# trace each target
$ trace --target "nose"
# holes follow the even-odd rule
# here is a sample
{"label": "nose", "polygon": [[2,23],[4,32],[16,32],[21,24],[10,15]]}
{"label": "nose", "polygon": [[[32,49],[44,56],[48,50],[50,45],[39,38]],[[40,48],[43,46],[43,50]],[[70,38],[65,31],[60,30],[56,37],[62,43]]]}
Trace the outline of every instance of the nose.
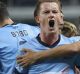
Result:
{"label": "nose", "polygon": [[51,11],[49,17],[50,19],[54,18],[54,15]]}

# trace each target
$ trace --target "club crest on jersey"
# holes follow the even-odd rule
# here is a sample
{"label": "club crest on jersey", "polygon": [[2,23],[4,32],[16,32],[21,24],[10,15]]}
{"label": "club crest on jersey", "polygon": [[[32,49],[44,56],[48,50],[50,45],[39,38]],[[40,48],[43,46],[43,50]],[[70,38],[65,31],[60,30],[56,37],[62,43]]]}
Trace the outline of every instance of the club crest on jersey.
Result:
{"label": "club crest on jersey", "polygon": [[22,39],[19,43],[19,45],[21,45],[27,42],[25,39]]}

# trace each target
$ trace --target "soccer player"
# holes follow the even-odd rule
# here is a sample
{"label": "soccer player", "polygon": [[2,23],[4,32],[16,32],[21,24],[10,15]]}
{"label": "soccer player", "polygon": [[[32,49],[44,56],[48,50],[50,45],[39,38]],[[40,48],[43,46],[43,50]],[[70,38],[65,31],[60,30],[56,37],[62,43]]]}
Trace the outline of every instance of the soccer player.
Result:
{"label": "soccer player", "polygon": [[[0,3],[0,44],[1,42],[0,47],[0,74],[13,74],[14,70],[14,67],[16,59],[16,55],[19,48],[19,45],[24,44],[26,42],[25,39],[26,38],[28,40],[36,36],[39,32],[39,28],[37,27],[30,26],[27,24],[22,24],[20,23],[16,24],[10,19],[9,14],[5,5],[1,2]],[[58,20],[61,21],[62,23],[62,20]]]}
{"label": "soccer player", "polygon": [[[39,31],[38,27],[31,26],[27,24],[15,23],[10,19],[8,11],[6,5],[4,3],[0,2],[0,74],[13,74],[14,70],[14,66],[16,61],[16,55],[19,48],[19,45],[23,44],[27,41],[24,40],[26,38],[28,39],[26,40],[28,40],[36,36]],[[22,41],[22,38],[25,38],[23,39]]]}
{"label": "soccer player", "polygon": [[[61,13],[60,9],[61,11],[60,2],[57,0],[38,0],[38,1],[34,14],[34,18],[35,16],[36,21],[40,26],[41,30],[40,34],[35,38],[34,38],[27,42],[23,45],[22,44],[20,48],[27,48],[32,49],[32,50],[37,52],[41,52],[45,50],[51,50],[48,48],[51,48],[62,45],[67,44],[73,43],[73,39],[72,41],[71,39],[64,36],[60,34],[59,34],[60,32],[59,31],[60,25],[59,27],[60,23],[61,22],[59,22],[61,18]],[[21,73],[26,74],[51,74],[49,73],[55,74],[56,72],[56,74],[60,73],[67,74],[74,74],[74,71],[73,66],[75,65],[74,63],[77,56],[75,55],[77,54],[72,54],[72,56],[63,56],[59,58],[54,58],[54,59],[46,57],[47,58],[42,60],[44,61],[38,61],[35,63],[26,68],[22,69]],[[26,63],[24,62],[22,63],[19,64],[22,65]],[[19,61],[17,62],[19,62],[23,61],[21,60]],[[65,50],[61,51],[64,52],[64,51]],[[47,53],[46,55],[48,55]],[[19,57],[18,59],[20,59]],[[27,54],[28,56],[28,53]],[[33,56],[34,58],[34,55]]]}
{"label": "soccer player", "polygon": [[[16,55],[18,51],[20,45],[25,43],[26,42],[25,39],[27,39],[27,41],[32,38],[35,37],[36,37],[40,30],[39,31],[39,27],[29,26],[31,25],[19,23],[15,23],[10,19],[9,14],[7,10],[7,9],[6,5],[1,2],[0,3],[0,74],[13,74],[14,70],[14,67],[16,59]],[[63,20],[60,20],[61,23],[63,23]]]}

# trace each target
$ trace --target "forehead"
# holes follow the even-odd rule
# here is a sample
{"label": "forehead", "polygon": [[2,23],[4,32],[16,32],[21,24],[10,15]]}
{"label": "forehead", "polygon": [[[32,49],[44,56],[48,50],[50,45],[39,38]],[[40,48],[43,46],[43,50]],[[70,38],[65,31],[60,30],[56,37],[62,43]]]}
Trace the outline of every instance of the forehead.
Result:
{"label": "forehead", "polygon": [[55,2],[45,2],[40,5],[40,9],[46,9],[44,10],[49,9],[59,9],[59,5]]}

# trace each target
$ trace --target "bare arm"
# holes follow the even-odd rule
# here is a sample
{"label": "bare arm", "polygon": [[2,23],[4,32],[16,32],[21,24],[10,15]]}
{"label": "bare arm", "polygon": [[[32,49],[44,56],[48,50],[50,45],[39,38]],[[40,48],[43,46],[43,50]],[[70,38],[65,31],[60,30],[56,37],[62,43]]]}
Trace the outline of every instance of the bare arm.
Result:
{"label": "bare arm", "polygon": [[[55,58],[69,55],[76,53],[79,53],[80,49],[80,42],[75,42],[75,43],[63,45],[64,46],[57,46],[59,47],[48,49],[50,50],[43,51],[40,53],[42,58],[43,56],[44,58],[46,57],[50,57]],[[57,55],[57,53],[58,53],[58,54]]]}
{"label": "bare arm", "polygon": [[80,51],[80,42],[74,42],[76,43],[68,44],[54,48],[48,49],[50,50],[45,50],[41,52],[35,52],[28,49],[24,49],[22,50],[28,53],[24,55],[17,58],[17,62],[22,66],[25,67],[37,61],[37,60],[41,60],[47,58],[57,58],[63,56],[70,55],[74,53],[79,53]]}

